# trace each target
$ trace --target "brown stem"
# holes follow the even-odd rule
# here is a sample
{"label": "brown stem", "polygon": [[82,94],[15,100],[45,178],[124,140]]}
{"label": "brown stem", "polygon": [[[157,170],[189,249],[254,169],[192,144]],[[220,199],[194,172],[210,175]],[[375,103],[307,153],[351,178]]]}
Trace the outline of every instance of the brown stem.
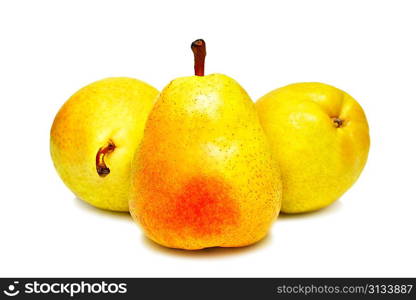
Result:
{"label": "brown stem", "polygon": [[101,147],[98,151],[96,155],[96,169],[99,176],[103,177],[107,176],[110,172],[110,170],[107,166],[104,159],[106,154],[109,153],[113,152],[115,148],[115,144],[111,141],[105,146]]}
{"label": "brown stem", "polygon": [[203,39],[198,39],[193,42],[191,46],[194,56],[194,65],[195,75],[198,76],[204,76],[204,70],[206,51],[206,47],[205,43]]}
{"label": "brown stem", "polygon": [[338,118],[334,118],[332,119],[334,124],[336,128],[342,127],[343,123],[343,120],[342,120]]}

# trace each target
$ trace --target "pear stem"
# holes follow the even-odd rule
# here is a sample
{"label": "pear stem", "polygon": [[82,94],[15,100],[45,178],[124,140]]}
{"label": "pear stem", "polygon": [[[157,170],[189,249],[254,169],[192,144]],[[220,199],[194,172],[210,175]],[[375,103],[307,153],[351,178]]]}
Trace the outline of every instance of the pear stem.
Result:
{"label": "pear stem", "polygon": [[111,141],[105,146],[101,147],[98,151],[96,155],[96,169],[99,176],[103,177],[107,176],[110,172],[110,170],[107,166],[104,159],[106,154],[110,153],[114,151],[115,147],[114,143]]}
{"label": "pear stem", "polygon": [[198,76],[204,76],[204,69],[206,53],[206,48],[205,41],[202,39],[198,39],[193,42],[191,46],[194,56],[194,65],[195,75]]}
{"label": "pear stem", "polygon": [[336,128],[342,127],[343,123],[343,120],[342,120],[338,118],[333,118],[333,121]]}

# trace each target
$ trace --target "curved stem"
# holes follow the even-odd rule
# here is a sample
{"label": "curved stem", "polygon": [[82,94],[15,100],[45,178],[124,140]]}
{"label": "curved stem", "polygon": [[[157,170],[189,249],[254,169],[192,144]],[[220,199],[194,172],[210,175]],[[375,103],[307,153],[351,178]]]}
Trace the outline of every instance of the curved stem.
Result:
{"label": "curved stem", "polygon": [[193,42],[191,46],[194,56],[194,65],[195,75],[198,76],[204,76],[204,70],[206,51],[206,47],[205,43],[203,39],[198,39]]}
{"label": "curved stem", "polygon": [[110,170],[107,166],[104,159],[106,154],[109,153],[113,152],[115,148],[115,144],[111,141],[105,146],[101,147],[98,151],[96,155],[96,169],[99,176],[103,177],[107,176],[110,172]]}

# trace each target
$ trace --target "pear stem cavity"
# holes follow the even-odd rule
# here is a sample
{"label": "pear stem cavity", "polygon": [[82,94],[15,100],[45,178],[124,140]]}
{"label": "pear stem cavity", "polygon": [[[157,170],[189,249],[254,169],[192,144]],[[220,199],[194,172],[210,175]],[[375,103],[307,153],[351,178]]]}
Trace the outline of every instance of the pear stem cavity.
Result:
{"label": "pear stem cavity", "polygon": [[342,127],[343,123],[344,123],[342,119],[336,118],[332,118],[333,122],[335,127],[338,128]]}
{"label": "pear stem cavity", "polygon": [[106,154],[113,152],[115,148],[115,144],[111,141],[109,141],[107,145],[100,148],[97,153],[96,156],[96,169],[99,176],[103,177],[107,176],[110,172],[110,170],[107,166],[104,159]]}
{"label": "pear stem cavity", "polygon": [[204,71],[206,52],[206,45],[204,40],[202,39],[197,39],[199,40],[195,40],[191,45],[191,48],[193,52],[194,56],[194,67],[195,75],[198,76],[204,76]]}

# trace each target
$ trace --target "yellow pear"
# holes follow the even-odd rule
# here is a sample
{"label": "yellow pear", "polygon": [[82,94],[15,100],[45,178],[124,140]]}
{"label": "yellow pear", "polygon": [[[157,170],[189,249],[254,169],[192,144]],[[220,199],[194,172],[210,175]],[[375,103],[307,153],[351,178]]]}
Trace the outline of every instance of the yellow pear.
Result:
{"label": "yellow pear", "polygon": [[130,204],[130,211],[133,217],[142,227],[147,237],[159,244],[172,248],[197,249],[212,247],[236,247],[249,245],[262,239],[277,216],[280,208],[281,187],[279,170],[272,158],[269,144],[259,121],[254,104],[243,88],[234,80],[224,75],[216,74],[204,76],[205,43],[200,39],[191,44],[195,57],[195,76],[179,78],[172,81],[162,91],[149,116],[145,129],[142,143],[134,159],[132,169],[132,190]]}
{"label": "yellow pear", "polygon": [[265,95],[257,101],[256,106],[263,127],[271,143],[273,152],[279,163],[282,175],[283,187],[282,212],[289,213],[299,213],[317,210],[331,204],[350,188],[358,178],[366,163],[370,142],[368,124],[363,109],[349,94],[334,87],[321,83],[296,83],[277,89]]}
{"label": "yellow pear", "polygon": [[74,94],[61,108],[56,116],[51,129],[50,146],[51,155],[56,169],[63,181],[76,196],[94,206],[104,209],[116,211],[128,211],[128,196],[130,180],[132,157],[142,138],[145,122],[158,94],[157,90],[144,82],[134,79],[121,77],[104,79],[86,86]]}

